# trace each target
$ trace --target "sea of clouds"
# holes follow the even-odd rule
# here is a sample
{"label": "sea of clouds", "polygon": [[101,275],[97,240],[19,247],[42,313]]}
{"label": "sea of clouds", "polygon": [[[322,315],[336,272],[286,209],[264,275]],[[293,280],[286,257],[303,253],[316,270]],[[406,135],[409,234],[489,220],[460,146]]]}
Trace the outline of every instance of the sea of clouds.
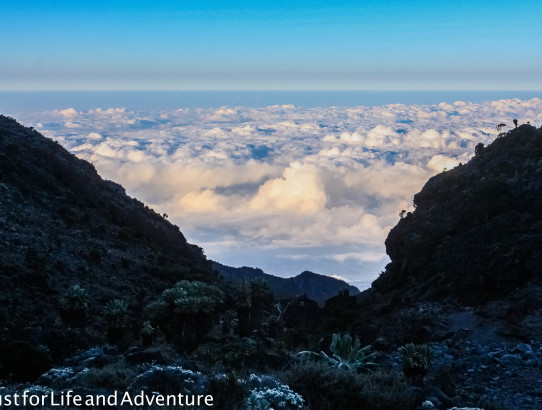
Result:
{"label": "sea of clouds", "polygon": [[76,155],[93,163],[102,176],[122,184],[130,195],[138,198],[179,225],[188,240],[203,247],[208,257],[228,265],[261,267],[265,272],[289,277],[306,270],[343,277],[362,288],[367,287],[388,262],[383,243],[389,231],[398,222],[400,210],[412,210],[412,198],[430,176],[470,160],[477,142],[490,143],[497,135],[496,124],[506,123],[505,131],[513,126],[513,118],[539,126],[542,122],[542,98],[527,100],[512,99],[480,103],[458,102],[433,105],[410,105],[396,104],[376,107],[332,108],[303,108],[287,105],[258,108],[232,107],[141,112],[118,108],[100,108],[84,111],[69,108],[30,114],[20,119],[61,144]]}

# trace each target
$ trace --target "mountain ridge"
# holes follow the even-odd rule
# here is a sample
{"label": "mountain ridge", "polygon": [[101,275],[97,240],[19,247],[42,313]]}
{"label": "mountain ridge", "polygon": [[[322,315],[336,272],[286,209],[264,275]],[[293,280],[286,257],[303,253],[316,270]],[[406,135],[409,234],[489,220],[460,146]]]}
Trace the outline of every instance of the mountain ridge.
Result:
{"label": "mountain ridge", "polygon": [[284,278],[268,274],[259,269],[245,266],[237,268],[224,265],[217,262],[213,262],[213,268],[226,280],[231,282],[236,286],[247,285],[254,279],[264,279],[270,287],[277,299],[290,299],[301,294],[305,294],[310,298],[323,305],[326,300],[336,295],[343,290],[347,290],[352,295],[356,295],[360,293],[359,289],[343,281],[329,276],[306,271],[289,278]]}

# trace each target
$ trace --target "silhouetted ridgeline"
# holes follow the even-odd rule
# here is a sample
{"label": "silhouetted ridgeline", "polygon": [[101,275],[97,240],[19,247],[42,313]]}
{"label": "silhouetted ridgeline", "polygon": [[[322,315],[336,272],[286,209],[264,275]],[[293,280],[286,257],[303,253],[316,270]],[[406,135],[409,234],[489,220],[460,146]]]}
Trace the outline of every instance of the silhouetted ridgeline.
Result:
{"label": "silhouetted ridgeline", "polygon": [[328,299],[335,296],[341,291],[346,290],[352,295],[356,295],[360,293],[357,288],[341,280],[307,271],[290,278],[282,278],[264,273],[261,269],[248,267],[235,268],[223,265],[217,262],[213,262],[213,267],[223,279],[239,286],[244,284],[247,285],[254,279],[264,279],[277,299],[289,299],[301,294],[305,294],[311,299],[322,305]]}

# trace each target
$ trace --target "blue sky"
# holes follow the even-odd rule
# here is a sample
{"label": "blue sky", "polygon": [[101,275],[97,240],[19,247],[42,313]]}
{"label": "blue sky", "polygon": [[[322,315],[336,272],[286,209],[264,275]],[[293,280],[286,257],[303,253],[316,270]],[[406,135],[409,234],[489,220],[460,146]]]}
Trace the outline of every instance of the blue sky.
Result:
{"label": "blue sky", "polygon": [[538,52],[542,33],[542,3],[538,1],[278,1],[269,2],[241,1],[23,1],[3,2],[0,23],[2,50],[0,60],[0,90],[292,90],[435,89],[542,90],[542,54]]}

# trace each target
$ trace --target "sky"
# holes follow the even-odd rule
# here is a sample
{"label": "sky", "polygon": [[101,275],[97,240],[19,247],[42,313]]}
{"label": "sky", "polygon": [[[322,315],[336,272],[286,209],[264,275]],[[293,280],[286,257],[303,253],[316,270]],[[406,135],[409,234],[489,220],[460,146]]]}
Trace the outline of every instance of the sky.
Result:
{"label": "sky", "polygon": [[397,224],[401,210],[413,211],[412,198],[431,176],[470,160],[478,142],[488,143],[497,137],[496,124],[508,124],[502,131],[510,130],[514,117],[521,123],[542,124],[542,98],[514,99],[481,102],[455,101],[429,105],[408,104],[344,107],[300,107],[291,104],[250,107],[173,108],[157,110],[134,110],[123,107],[67,108],[15,114],[18,120],[52,138],[78,156],[91,162],[102,177],[121,183],[130,196],[136,197],[179,226],[189,241],[202,247],[209,258],[230,266],[252,266],[282,277],[294,276],[305,270],[342,278],[362,289],[367,288],[389,261],[385,251],[384,242],[391,228]]}
{"label": "sky", "polygon": [[[383,242],[403,209],[412,211],[412,198],[430,176],[470,159],[478,142],[490,142],[496,135],[495,125],[515,119],[541,125],[542,55],[540,51],[542,2],[529,0],[307,1],[124,1],[0,0],[0,110],[54,139],[75,154],[93,163],[102,176],[124,185],[128,194],[169,215],[190,241],[203,247],[208,257],[231,266],[258,266],[268,273],[289,277],[306,270],[337,276],[365,289],[388,262]],[[470,100],[465,90],[514,90],[505,96]],[[294,94],[301,91],[396,90],[389,94]],[[431,95],[431,102],[420,103],[413,100],[418,94],[400,95],[397,90],[452,90]],[[256,93],[242,95],[237,103],[217,103],[244,90]],[[140,93],[147,90],[193,92],[181,94]],[[32,91],[78,91],[74,93],[36,93]],[[350,102],[321,104],[322,99]],[[228,91],[224,94],[196,93],[203,91]],[[276,91],[262,97],[261,90]],[[293,105],[292,99],[309,102]]]}
{"label": "sky", "polygon": [[463,1],[406,0],[388,1],[153,1],[60,1],[1,1],[0,28],[2,51],[0,57],[0,90],[538,90],[542,89],[542,54],[538,52],[542,31],[542,1]]}

